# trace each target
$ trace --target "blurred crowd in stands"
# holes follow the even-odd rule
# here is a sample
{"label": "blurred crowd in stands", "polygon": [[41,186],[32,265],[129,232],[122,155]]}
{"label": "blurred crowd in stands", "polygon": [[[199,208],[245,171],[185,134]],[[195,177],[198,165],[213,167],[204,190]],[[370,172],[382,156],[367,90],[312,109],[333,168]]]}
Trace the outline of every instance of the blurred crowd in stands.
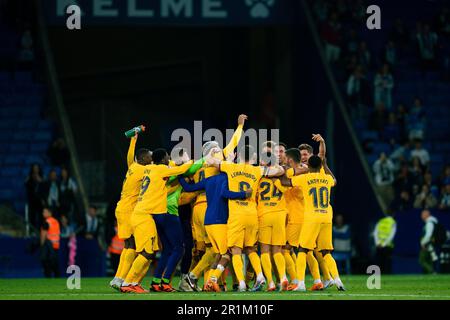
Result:
{"label": "blurred crowd in stands", "polygon": [[[409,101],[397,102],[393,95],[396,85],[402,81],[395,78],[400,71],[399,62],[403,59],[403,68],[417,69],[425,83],[428,73],[438,74],[439,80],[447,83],[450,79],[450,11],[443,7],[433,21],[417,22],[415,29],[411,29],[400,19],[395,20],[381,52],[372,52],[364,38],[367,15],[365,11],[368,4],[363,1],[337,1],[315,0],[310,2],[318,25],[319,34],[323,41],[325,57],[329,63],[346,96],[347,107],[354,123],[362,122],[365,129],[375,132],[376,136],[361,139],[365,153],[369,155],[374,152],[373,147],[374,142],[384,143],[384,150],[377,153],[375,161],[369,161],[373,171],[375,183],[381,196],[389,207],[395,210],[406,210],[411,208],[450,209],[450,164],[447,159],[440,175],[430,169],[430,160],[433,156],[425,146],[427,141],[427,132],[432,129],[427,126],[427,106],[423,104],[423,99],[417,96]],[[411,65],[406,65],[406,61],[411,61]]]}

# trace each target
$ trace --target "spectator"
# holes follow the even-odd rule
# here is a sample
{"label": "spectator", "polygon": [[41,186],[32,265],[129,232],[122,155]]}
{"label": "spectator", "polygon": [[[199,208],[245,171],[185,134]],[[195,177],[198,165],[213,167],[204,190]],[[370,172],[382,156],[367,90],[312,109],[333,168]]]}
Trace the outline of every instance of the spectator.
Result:
{"label": "spectator", "polygon": [[88,211],[85,215],[82,224],[80,235],[84,236],[87,239],[97,239],[99,235],[99,220],[97,216],[97,207],[94,205],[90,205]]}
{"label": "spectator", "polygon": [[388,63],[383,65],[383,66],[376,75],[374,79],[374,101],[375,105],[380,104],[378,103],[383,102],[385,106],[388,110],[392,110],[392,89],[394,86],[394,80],[390,72]]}
{"label": "spectator", "polygon": [[369,129],[374,130],[378,132],[381,132],[386,124],[387,120],[387,116],[385,106],[383,102],[381,102],[377,104],[375,109],[372,113],[369,120]]}
{"label": "spectator", "polygon": [[70,177],[67,169],[63,168],[61,171],[60,192],[60,213],[68,216],[72,221],[75,217],[74,215],[75,207],[75,196],[77,192],[77,185],[72,177]]}
{"label": "spectator", "polygon": [[394,201],[393,208],[398,211],[405,211],[409,210],[413,208],[413,203],[412,199],[411,194],[410,192],[406,190],[402,190],[399,194]]}
{"label": "spectator", "polygon": [[358,49],[358,60],[359,64],[363,66],[366,70],[370,68],[371,56],[370,51],[368,50],[366,42],[362,41],[363,42],[360,42]]}
{"label": "spectator", "polygon": [[379,220],[375,228],[374,233],[374,237],[376,249],[376,257],[377,263],[381,270],[383,274],[392,274],[392,254],[394,246],[394,240],[396,232],[396,222],[391,211],[386,216]]}
{"label": "spectator", "polygon": [[401,145],[397,148],[391,153],[390,158],[393,162],[397,172],[400,167],[401,164],[407,162],[410,158],[410,144],[409,140],[405,140],[402,145]]}
{"label": "spectator", "polygon": [[55,213],[59,212],[60,198],[60,187],[56,171],[54,169],[49,172],[48,180],[41,184],[41,194],[42,200],[44,205],[50,208],[56,218],[58,215]]}
{"label": "spectator", "polygon": [[436,265],[438,265],[439,258],[438,257],[435,246],[433,244],[433,238],[434,230],[438,222],[438,220],[433,216],[432,216],[430,210],[424,209],[421,214],[421,218],[425,223],[420,241],[421,246],[421,250],[419,256],[419,262],[424,272],[428,274],[431,273],[436,273]]}
{"label": "spectator", "polygon": [[421,164],[423,167],[427,167],[430,161],[430,156],[427,150],[423,148],[421,139],[420,141],[418,138],[415,142],[415,147],[411,152],[410,156],[412,157],[410,158],[414,158],[414,157],[419,159]]}
{"label": "spectator", "polygon": [[414,203],[414,208],[419,209],[431,209],[436,207],[438,203],[438,201],[434,195],[430,192],[430,187],[429,189],[428,185],[424,184],[422,187],[421,192],[417,194]]}
{"label": "spectator", "polygon": [[349,253],[352,251],[351,240],[351,235],[350,226],[344,223],[344,218],[342,214],[337,214],[335,217],[335,222],[333,225],[333,246],[335,252],[342,252]]}
{"label": "spectator", "polygon": [[341,46],[341,25],[338,20],[338,16],[336,12],[332,12],[327,22],[322,26],[321,35],[325,43],[325,52],[326,60],[332,63],[338,60],[340,56],[341,49],[340,44]]}
{"label": "spectator", "polygon": [[51,164],[54,166],[63,166],[67,168],[69,165],[70,159],[70,155],[69,151],[66,146],[64,141],[62,138],[58,138],[53,142],[51,146],[47,152],[47,154],[50,159]]}
{"label": "spectator", "polygon": [[412,185],[413,187],[413,193],[416,194],[419,192],[419,188],[423,183],[423,175],[424,169],[421,165],[420,160],[416,157],[414,157],[411,162],[412,166],[410,167],[410,171],[413,183]]}
{"label": "spectator", "polygon": [[425,124],[426,126],[425,117],[425,112],[422,106],[421,99],[416,97],[414,100],[414,104],[409,113],[407,120],[407,127],[409,138],[410,140],[419,139],[424,139]]}
{"label": "spectator", "polygon": [[389,206],[394,198],[394,191],[393,187],[394,177],[394,166],[391,160],[387,158],[384,152],[380,154],[379,160],[375,161],[373,166],[373,170],[375,174],[375,183],[378,189],[380,195],[388,206]]}
{"label": "spectator", "polygon": [[391,66],[395,66],[397,59],[397,54],[394,42],[392,41],[388,41],[388,42],[386,45],[384,55],[384,61],[387,63]]}
{"label": "spectator", "polygon": [[441,200],[439,205],[439,209],[443,210],[447,210],[450,209],[450,184],[448,184],[443,188],[442,193]]}
{"label": "spectator", "polygon": [[442,174],[441,175],[439,183],[440,187],[450,184],[450,165],[446,165],[444,169]]}
{"label": "spectator", "polygon": [[429,71],[435,67],[435,63],[437,42],[438,38],[436,33],[432,31],[429,25],[425,24],[422,30],[419,31],[416,36],[419,49],[420,56],[422,64],[423,71]]}
{"label": "spectator", "polygon": [[42,204],[40,192],[43,180],[42,175],[42,169],[39,164],[31,164],[30,171],[25,183],[26,188],[29,218],[30,224],[38,231],[42,223]]}
{"label": "spectator", "polygon": [[33,39],[32,38],[31,31],[27,28],[22,35],[20,45],[19,60],[22,65],[28,68],[34,59]]}
{"label": "spectator", "polygon": [[444,7],[439,14],[436,20],[437,29],[440,34],[446,34],[447,36],[450,35],[450,12],[448,8]]}
{"label": "spectator", "polygon": [[70,222],[69,218],[65,215],[61,215],[60,218],[61,226],[60,230],[61,234],[61,238],[68,238],[74,235],[75,235],[76,230],[76,226],[72,223]]}
{"label": "spectator", "polygon": [[[348,38],[346,42],[346,50],[347,54],[352,54],[352,55],[357,53],[358,49],[358,43],[359,43],[357,34],[356,30],[352,28],[349,32]],[[356,59],[356,54],[355,56]]]}
{"label": "spectator", "polygon": [[347,93],[349,104],[353,109],[353,116],[361,117],[365,117],[366,112],[365,107],[367,104],[367,93],[366,95],[368,84],[363,69],[359,64],[350,76],[347,82]]}

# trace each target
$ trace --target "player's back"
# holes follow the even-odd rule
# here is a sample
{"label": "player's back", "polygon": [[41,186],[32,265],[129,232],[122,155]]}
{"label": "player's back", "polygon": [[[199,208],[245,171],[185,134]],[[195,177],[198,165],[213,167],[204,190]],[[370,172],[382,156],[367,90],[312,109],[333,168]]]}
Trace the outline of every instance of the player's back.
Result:
{"label": "player's back", "polygon": [[304,202],[302,190],[298,187],[293,187],[287,189],[284,193],[286,203],[287,211],[287,217],[288,223],[294,224],[303,223],[304,219]]}
{"label": "player's back", "polygon": [[258,188],[258,183],[262,176],[262,172],[261,167],[248,164],[240,163],[237,164],[228,162],[222,162],[220,166],[220,170],[226,173],[228,177],[229,191],[240,192],[249,190],[251,188],[253,191],[251,196],[244,200],[229,200],[229,208],[230,216],[233,214],[242,214],[240,215],[249,214],[247,215],[257,214],[256,196]]}
{"label": "player's back", "polygon": [[136,214],[152,214],[167,213],[167,189],[166,182],[167,178],[162,174],[167,167],[168,166],[162,164],[158,165],[153,164],[145,166],[139,196],[138,194],[137,203],[134,212]]}
{"label": "player's back", "polygon": [[283,192],[286,189],[282,187],[278,179],[274,180],[269,178],[264,177],[260,179],[258,186],[257,206],[258,212],[258,217],[268,213],[280,211],[286,211],[286,201]]}
{"label": "player's back", "polygon": [[332,208],[330,203],[331,189],[334,185],[334,180],[332,176],[324,173],[325,172],[315,172],[300,175],[292,178],[292,184],[301,188],[304,200],[305,209],[304,220],[307,221],[313,221],[327,223],[332,221]]}
{"label": "player's back", "polygon": [[[209,166],[208,167],[205,163],[202,168],[201,168],[194,174],[193,178],[195,183],[197,183],[205,179],[219,174],[220,172],[217,168]],[[206,194],[205,192],[200,192],[202,193],[198,194],[196,200],[194,204],[195,205],[199,203],[205,202],[207,201]]]}
{"label": "player's back", "polygon": [[134,161],[129,167],[127,171],[126,176],[123,182],[121,197],[117,204],[116,211],[127,213],[127,212],[131,213],[136,205],[138,198],[144,173],[144,166]]}

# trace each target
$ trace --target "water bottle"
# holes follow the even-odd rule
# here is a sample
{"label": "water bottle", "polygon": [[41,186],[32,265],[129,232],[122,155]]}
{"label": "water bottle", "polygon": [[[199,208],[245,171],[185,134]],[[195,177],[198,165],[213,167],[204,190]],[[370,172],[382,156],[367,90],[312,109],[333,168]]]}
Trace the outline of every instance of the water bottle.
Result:
{"label": "water bottle", "polygon": [[125,132],[125,136],[128,138],[130,138],[134,137],[136,133],[140,134],[138,133],[145,131],[145,126],[143,125],[139,125],[141,126],[138,126]]}

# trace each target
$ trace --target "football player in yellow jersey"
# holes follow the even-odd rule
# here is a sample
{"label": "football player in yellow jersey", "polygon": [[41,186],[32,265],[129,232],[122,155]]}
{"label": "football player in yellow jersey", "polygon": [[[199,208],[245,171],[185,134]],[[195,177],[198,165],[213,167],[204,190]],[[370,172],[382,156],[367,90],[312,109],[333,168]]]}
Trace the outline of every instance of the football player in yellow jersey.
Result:
{"label": "football player in yellow jersey", "polygon": [[136,163],[135,160],[135,149],[138,133],[130,139],[130,143],[127,156],[127,161],[128,169],[123,184],[121,196],[120,200],[117,204],[115,215],[117,220],[118,232],[119,238],[124,240],[124,248],[121,253],[120,260],[117,271],[114,278],[110,283],[111,287],[119,290],[123,282],[131,267],[136,255],[134,238],[132,234],[132,229],[130,221],[131,215],[136,204],[143,176],[145,166],[152,162],[151,151],[147,149],[139,149],[136,155]]}
{"label": "football player in yellow jersey", "polygon": [[[332,275],[331,275],[327,264],[323,258],[322,254],[318,250],[314,250],[314,254],[318,261],[324,280],[324,289],[334,286],[334,281]],[[307,167],[308,158],[313,155],[313,148],[308,144],[302,144],[298,147],[301,153],[301,161],[303,166]],[[317,142],[319,142],[319,156],[324,160],[326,153],[326,146],[324,140],[320,134],[313,134],[312,139]]]}
{"label": "football player in yellow jersey", "polygon": [[[147,292],[139,284],[140,279],[147,271],[151,261],[154,257],[154,253],[158,250],[158,242],[156,226],[152,215],[163,214],[167,212],[167,191],[166,180],[171,176],[182,174],[190,168],[192,161],[189,161],[184,164],[177,167],[169,167],[169,155],[165,149],[157,149],[152,153],[153,164],[145,166],[141,187],[137,202],[131,217],[131,223],[135,240],[137,256],[121,288],[121,292],[129,292],[142,293]],[[183,158],[189,158],[186,154]]]}
{"label": "football player in yellow jersey", "polygon": [[[192,209],[192,219],[193,233],[196,249],[194,260],[198,261],[188,275],[181,275],[180,287],[185,287],[187,285],[197,291],[199,290],[196,284],[202,272],[208,269],[215,260],[215,254],[206,231],[204,223],[207,206],[206,194],[203,192],[197,196],[197,197]],[[209,155],[212,150],[215,150],[215,157],[222,159],[226,159],[232,154],[237,146],[242,135],[244,124],[248,117],[244,114],[238,116],[238,126],[227,146],[219,153],[220,148],[217,141],[212,141],[206,142],[203,146],[203,156]],[[195,183],[220,173],[217,168],[209,166],[205,164],[203,168],[199,169],[193,177]],[[208,275],[205,273],[205,279],[208,279]]]}
{"label": "football player in yellow jersey", "polygon": [[[281,291],[286,291],[288,286],[288,281],[286,277],[286,273],[285,260],[282,253],[282,247],[286,242],[286,225],[285,225],[287,210],[284,195],[286,188],[282,186],[279,179],[274,179],[263,177],[259,183],[257,197],[257,208],[259,224],[258,237],[261,253],[261,263],[268,283],[268,287],[267,291],[276,291],[276,286],[272,277],[272,264],[271,257],[273,258],[277,273],[280,280],[280,287]],[[269,166],[270,161],[261,160],[260,164],[265,167]],[[265,154],[269,159],[273,156],[267,151]]]}
{"label": "football player in yellow jersey", "polygon": [[[306,262],[307,253],[317,248],[322,254],[329,267],[332,274],[337,274],[337,267],[335,262],[331,255],[333,249],[332,240],[332,211],[330,202],[331,190],[336,184],[336,179],[328,167],[325,160],[322,160],[319,156],[311,155],[308,160],[309,173],[304,174],[292,177],[290,181],[290,185],[300,187],[304,198],[305,207],[304,222],[299,243],[299,251],[296,262],[297,266],[297,277],[299,280],[299,285],[293,290],[298,291],[306,291],[304,280],[305,276]],[[339,290],[345,290],[341,281],[338,276],[334,280]],[[320,171],[323,165],[324,170]]]}
{"label": "football player in yellow jersey", "polygon": [[[285,193],[286,200],[288,208],[287,235],[287,242],[284,248],[284,255],[287,262],[289,275],[291,279],[291,284],[287,290],[294,290],[298,285],[297,273],[296,271],[295,262],[296,258],[294,253],[294,257],[291,256],[291,252],[293,248],[298,249],[299,241],[303,226],[304,218],[304,200],[302,192],[299,187],[294,187],[288,189]],[[290,178],[293,176],[292,171],[299,170],[303,171],[307,170],[301,165],[300,152],[297,148],[287,149],[286,153],[288,165],[291,169],[287,170],[287,177]],[[318,263],[313,254],[313,252],[308,252],[307,259],[309,269],[314,280],[314,284],[311,290],[323,290],[323,285],[321,281]]]}
{"label": "football player in yellow jersey", "polygon": [[277,165],[271,167],[253,166],[256,161],[256,154],[252,146],[246,145],[240,150],[237,164],[223,161],[211,156],[206,162],[226,173],[228,177],[229,189],[234,192],[243,191],[250,189],[254,190],[252,196],[244,200],[229,200],[229,212],[227,240],[227,244],[231,251],[232,257],[232,265],[239,283],[239,292],[247,291],[243,270],[242,251],[244,249],[257,276],[255,284],[251,291],[261,291],[265,283],[265,279],[262,271],[261,262],[256,252],[255,245],[257,241],[258,227],[258,220],[256,198],[256,193],[260,178],[264,176],[279,176],[284,174],[284,170],[281,166]]}

